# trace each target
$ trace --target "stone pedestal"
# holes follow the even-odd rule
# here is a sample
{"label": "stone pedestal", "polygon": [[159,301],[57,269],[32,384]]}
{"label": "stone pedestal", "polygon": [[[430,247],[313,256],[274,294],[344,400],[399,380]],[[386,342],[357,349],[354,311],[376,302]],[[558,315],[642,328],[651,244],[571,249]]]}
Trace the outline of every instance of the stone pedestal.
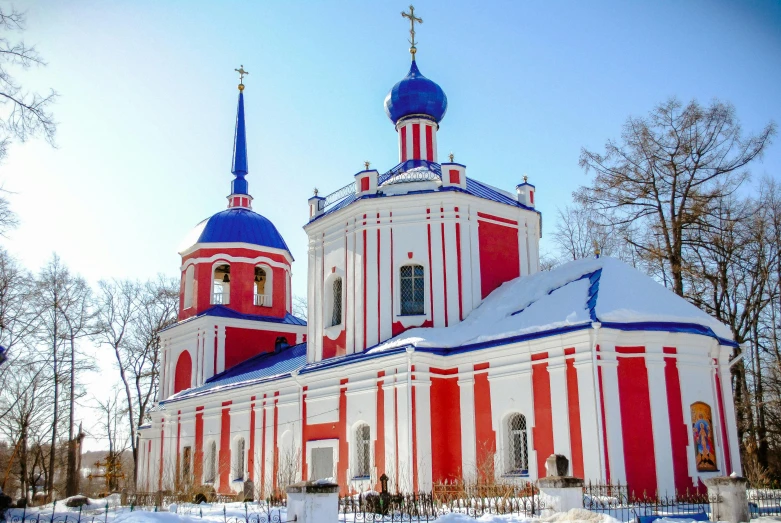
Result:
{"label": "stone pedestal", "polygon": [[745,478],[737,476],[726,476],[722,477],[710,478],[703,481],[708,490],[708,495],[712,498],[711,507],[711,521],[726,521],[732,523],[738,523],[749,522],[750,518],[747,495],[746,491],[748,482]]}
{"label": "stone pedestal", "polygon": [[287,521],[294,520],[298,523],[336,523],[338,518],[338,498],[339,486],[333,483],[314,481],[298,482],[287,487]]}
{"label": "stone pedestal", "polygon": [[583,490],[584,482],[582,479],[568,476],[549,476],[544,478],[539,479],[537,483],[545,509],[555,512],[567,512],[571,509],[576,508],[583,508]]}

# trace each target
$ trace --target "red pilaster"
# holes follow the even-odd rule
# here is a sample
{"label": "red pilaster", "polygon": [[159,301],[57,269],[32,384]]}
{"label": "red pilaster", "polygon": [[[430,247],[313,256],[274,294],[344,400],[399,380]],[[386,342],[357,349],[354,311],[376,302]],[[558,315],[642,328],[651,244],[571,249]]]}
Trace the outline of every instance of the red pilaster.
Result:
{"label": "red pilaster", "polygon": [[492,411],[490,385],[488,378],[489,363],[474,364],[474,398],[475,420],[476,450],[476,462],[480,479],[485,481],[494,479],[494,457],[496,450],[495,432],[492,427]]}
{"label": "red pilaster", "polygon": [[[377,480],[379,483],[379,477],[385,473],[385,411],[384,392],[383,388],[385,372],[380,370],[378,373],[377,387],[376,406],[377,425],[376,425],[377,437],[375,441],[375,448],[374,460],[377,472]],[[374,487],[378,492],[380,487],[378,482]]]}
{"label": "red pilaster", "polygon": [[255,449],[255,415],[254,406],[255,396],[251,396],[250,413],[250,427],[249,442],[248,465],[248,475],[250,481],[254,481]]}
{"label": "red pilaster", "polygon": [[[682,493],[689,489],[693,489],[694,485],[688,473],[687,459],[688,445],[688,428],[684,419],[683,405],[681,387],[676,357],[664,357],[665,365],[665,381],[670,431],[675,489]],[[678,352],[676,348],[664,347],[664,353],[674,355]]]}
{"label": "red pilaster", "polygon": [[[574,365],[574,358],[566,358],[566,371],[567,385],[570,439],[572,456],[573,474],[575,477],[584,478],[584,467],[583,456],[581,424],[579,402],[579,389],[577,371]],[[574,355],[575,349],[573,348],[565,349],[565,355]]]}
{"label": "red pilaster", "polygon": [[[532,377],[534,412],[533,441],[537,459],[538,478],[546,477],[545,460],[554,453],[553,434],[553,426],[551,404],[550,377],[547,369],[548,363],[546,361],[532,365]],[[532,361],[546,360],[548,356],[547,352],[532,355]]]}
{"label": "red pilaster", "polygon": [[218,465],[219,467],[219,492],[226,493],[230,493],[230,471],[231,459],[230,436],[230,409],[231,401],[226,401],[222,403],[220,444]]}
{"label": "red pilaster", "polygon": [[200,483],[202,479],[203,455],[203,406],[196,407],[195,422],[195,445],[193,469],[194,479],[195,483]]}
{"label": "red pilaster", "polygon": [[430,391],[431,444],[432,454],[432,478],[434,482],[454,481],[462,477],[461,425],[460,394],[457,375],[449,378],[443,376],[456,375],[459,369],[438,369],[433,367],[428,370],[432,373]]}

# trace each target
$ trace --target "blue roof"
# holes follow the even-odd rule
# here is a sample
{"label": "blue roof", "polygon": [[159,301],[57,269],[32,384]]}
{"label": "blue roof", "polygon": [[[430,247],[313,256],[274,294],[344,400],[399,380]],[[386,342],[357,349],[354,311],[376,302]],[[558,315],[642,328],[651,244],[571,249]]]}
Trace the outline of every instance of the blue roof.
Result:
{"label": "blue roof", "polygon": [[289,251],[289,249],[284,240],[272,222],[263,216],[249,209],[238,207],[233,207],[217,213],[202,222],[196,227],[196,231],[200,230],[196,240],[191,243],[229,243],[236,242],[247,243]]}
{"label": "blue roof", "polygon": [[[473,196],[523,209],[531,210],[537,212],[534,208],[526,206],[507,194],[488,185],[471,178],[466,178],[466,189],[462,189],[458,187],[441,187],[436,190],[443,191],[453,191],[462,192]],[[408,194],[417,194],[431,192],[436,192],[432,189],[396,195],[374,194],[365,195],[359,198],[354,192],[349,193],[346,197],[327,206],[323,214],[310,220],[311,222],[340,210],[348,206],[359,199],[368,198],[404,196]],[[378,178],[380,184],[389,178],[389,174],[399,174],[395,171],[404,164],[400,164]],[[441,176],[441,166],[437,163],[425,162],[430,164],[430,169]]]}
{"label": "blue roof", "polygon": [[391,89],[384,102],[387,115],[395,124],[404,117],[415,115],[425,115],[437,122],[441,121],[447,111],[447,97],[440,86],[421,74],[414,59],[413,60],[408,74]]}
{"label": "blue roof", "polygon": [[235,386],[247,382],[255,383],[288,376],[292,371],[302,368],[306,363],[306,342],[268,353],[262,353],[240,363],[221,373],[215,375],[208,379],[204,385],[184,391],[161,403],[165,403],[171,399],[181,399],[198,395],[222,387],[231,385]]}
{"label": "blue roof", "polygon": [[232,172],[236,177],[232,182],[232,194],[248,194],[248,184],[244,177],[248,174],[248,167],[244,106],[243,90],[240,89],[237,112],[237,116],[234,139],[234,150],[232,166]]}
{"label": "blue roof", "polygon": [[215,305],[210,308],[205,310],[198,314],[168,327],[165,330],[172,328],[183,323],[189,322],[201,317],[207,316],[218,317],[275,323],[285,324],[289,325],[306,326],[307,321],[288,313],[282,318],[270,316],[249,314],[241,313],[222,305]]}

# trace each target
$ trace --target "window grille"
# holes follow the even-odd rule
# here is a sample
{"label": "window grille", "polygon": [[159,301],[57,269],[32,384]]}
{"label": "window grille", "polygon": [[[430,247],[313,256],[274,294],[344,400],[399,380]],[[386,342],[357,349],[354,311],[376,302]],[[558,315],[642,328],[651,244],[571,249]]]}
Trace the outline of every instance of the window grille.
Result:
{"label": "window grille", "polygon": [[424,283],[424,270],[422,266],[418,265],[407,265],[400,268],[401,315],[420,315],[424,314],[424,294],[425,290]]}
{"label": "window grille", "polygon": [[358,426],[355,433],[356,449],[356,464],[355,477],[370,477],[371,461],[371,452],[370,429],[369,425],[363,424]]}
{"label": "window grille", "polygon": [[234,480],[244,480],[244,462],[245,440],[242,438],[238,440],[237,444],[236,467]]}
{"label": "window grille", "polygon": [[331,326],[338,325],[342,323],[342,278],[336,278],[333,283],[333,300],[332,311]]}
{"label": "window grille", "polygon": [[526,418],[520,414],[512,414],[508,420],[509,450],[508,462],[509,468],[508,472],[518,474],[528,473],[528,444]]}
{"label": "window grille", "polygon": [[207,454],[207,460],[206,473],[204,481],[208,483],[212,483],[215,481],[216,473],[216,442],[212,441],[210,444],[208,453]]}

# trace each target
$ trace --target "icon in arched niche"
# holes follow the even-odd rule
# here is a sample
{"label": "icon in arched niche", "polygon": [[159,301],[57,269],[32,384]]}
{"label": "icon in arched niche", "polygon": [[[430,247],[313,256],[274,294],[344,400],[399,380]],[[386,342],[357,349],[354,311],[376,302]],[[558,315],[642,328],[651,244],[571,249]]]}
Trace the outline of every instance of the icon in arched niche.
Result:
{"label": "icon in arched niche", "polygon": [[691,405],[691,413],[695,458],[697,470],[701,472],[714,471],[718,470],[715,452],[712,417],[710,405],[702,402],[696,402]]}

